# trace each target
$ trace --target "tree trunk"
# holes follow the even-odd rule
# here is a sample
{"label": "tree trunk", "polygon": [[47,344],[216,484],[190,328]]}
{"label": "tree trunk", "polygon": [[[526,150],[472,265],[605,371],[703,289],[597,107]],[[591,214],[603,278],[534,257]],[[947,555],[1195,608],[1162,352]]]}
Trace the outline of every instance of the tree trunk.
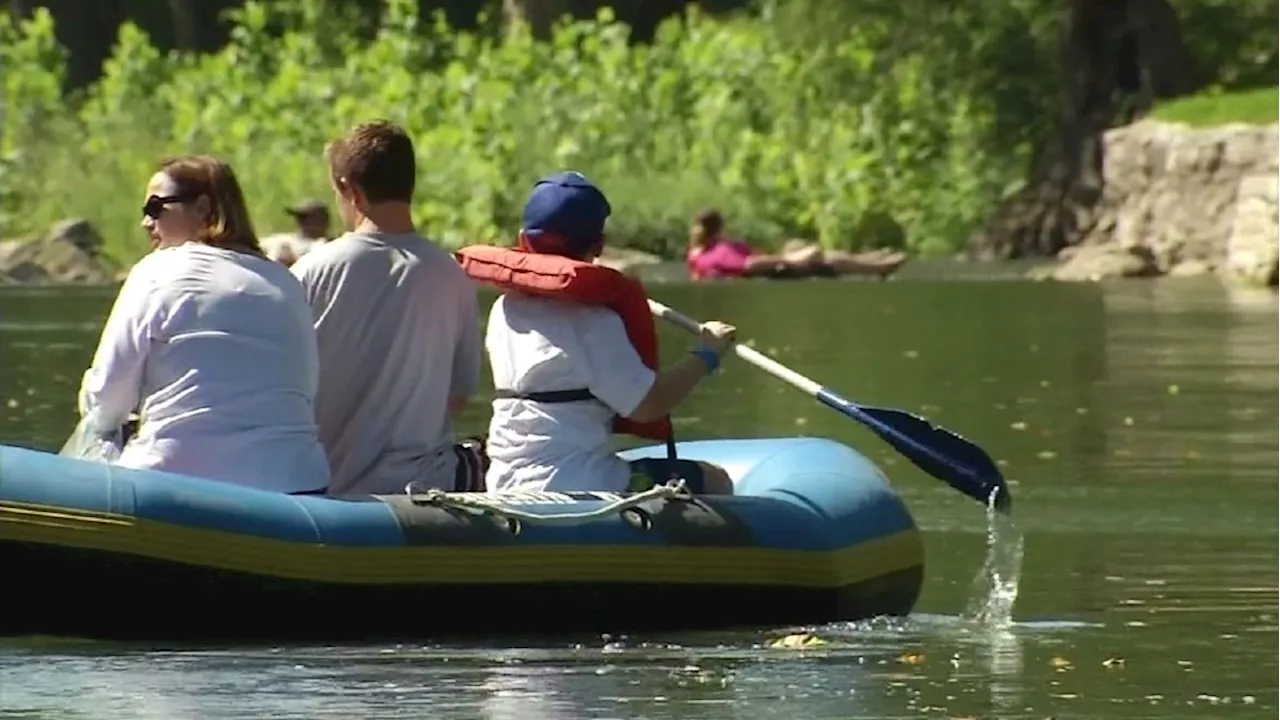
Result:
{"label": "tree trunk", "polygon": [[994,212],[986,227],[970,239],[970,251],[983,259],[1008,259],[1052,255],[1077,242],[1090,228],[1091,209],[1100,197],[1103,183],[1103,133],[1114,126],[1126,124],[1144,115],[1156,100],[1193,92],[1195,85],[1191,56],[1184,45],[1176,13],[1166,0],[1072,0],[1062,16],[1059,39],[1060,93],[1057,132],[1034,158],[1024,187]]}
{"label": "tree trunk", "polygon": [[565,0],[503,0],[503,14],[505,22],[509,26],[519,23],[527,23],[535,37],[541,39],[548,39],[551,34],[551,30],[555,22],[569,10]]}
{"label": "tree trunk", "polygon": [[199,28],[193,14],[190,0],[168,0],[168,6],[173,26],[175,46],[178,50],[189,52],[197,50],[200,46]]}

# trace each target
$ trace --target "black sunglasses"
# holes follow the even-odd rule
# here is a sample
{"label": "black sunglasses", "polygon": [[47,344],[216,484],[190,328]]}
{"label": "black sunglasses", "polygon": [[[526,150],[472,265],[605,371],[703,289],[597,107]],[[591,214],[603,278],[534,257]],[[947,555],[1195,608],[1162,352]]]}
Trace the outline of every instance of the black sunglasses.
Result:
{"label": "black sunglasses", "polygon": [[168,205],[174,203],[186,202],[195,198],[189,195],[176,195],[164,196],[150,195],[146,201],[142,209],[143,215],[154,220],[158,220],[164,212]]}

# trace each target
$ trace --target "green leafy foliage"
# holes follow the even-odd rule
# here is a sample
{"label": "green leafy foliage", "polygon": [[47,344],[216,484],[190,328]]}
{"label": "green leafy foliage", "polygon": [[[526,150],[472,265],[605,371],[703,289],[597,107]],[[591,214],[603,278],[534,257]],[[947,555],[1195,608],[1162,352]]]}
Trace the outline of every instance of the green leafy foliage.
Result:
{"label": "green leafy foliage", "polygon": [[10,188],[8,233],[37,231],[67,214],[83,215],[100,224],[114,253],[126,260],[145,250],[137,225],[140,189],[154,163],[165,154],[197,150],[225,156],[238,170],[260,226],[284,226],[283,206],[300,195],[330,192],[322,154],[324,141],[360,120],[384,116],[404,124],[416,140],[421,164],[416,218],[428,232],[447,243],[506,241],[516,231],[521,199],[537,176],[566,167],[581,170],[603,185],[616,206],[610,232],[615,242],[670,253],[683,244],[690,216],[710,204],[724,209],[737,233],[768,245],[795,234],[850,248],[894,240],[858,230],[883,225],[886,216],[904,229],[907,244],[919,250],[947,250],[957,242],[1021,168],[1017,151],[993,153],[988,139],[998,119],[992,107],[919,48],[878,63],[886,37],[873,25],[803,51],[764,19],[715,22],[694,13],[665,21],[652,44],[636,45],[607,8],[594,19],[560,24],[550,42],[537,42],[518,25],[497,38],[454,32],[438,17],[419,17],[413,0],[388,0],[372,41],[333,21],[317,0],[248,3],[234,13],[232,41],[215,54],[163,56],[137,26],[124,24],[102,77],[70,112],[58,93],[63,63],[48,15],[40,13],[20,27],[4,26],[4,50],[6,107],[22,109],[4,128],[6,187]]}
{"label": "green leafy foliage", "polygon": [[[100,79],[75,98],[62,97],[66,57],[43,10],[18,25],[0,12],[5,117],[0,154],[0,235],[36,234],[64,216],[85,216],[100,227],[115,258],[128,263],[146,250],[137,224],[141,190],[155,163],[165,155],[195,151],[219,154],[236,166],[261,232],[288,226],[283,207],[302,195],[329,195],[323,143],[357,122],[382,116],[402,123],[415,137],[420,163],[416,218],[425,231],[447,244],[508,241],[517,229],[521,201],[537,176],[563,169],[580,169],[602,185],[616,208],[609,228],[612,242],[671,255],[682,247],[691,216],[707,206],[718,206],[730,220],[730,232],[769,247],[790,236],[816,239],[838,248],[901,244],[923,254],[952,252],[1022,176],[1029,153],[1051,129],[1056,95],[1056,5],[1046,0],[993,0],[989,2],[766,0],[751,12],[715,21],[693,11],[664,21],[651,43],[637,44],[607,8],[588,20],[564,21],[547,42],[536,41],[519,24],[494,32],[464,33],[448,27],[441,15],[420,17],[416,0],[386,0],[376,18],[341,12],[325,0],[252,0],[230,13],[231,42],[206,56],[163,52],[134,24],[124,23]],[[1248,51],[1274,64],[1274,41]],[[1224,54],[1222,43],[1207,43],[1210,52]],[[1233,77],[1259,73],[1249,64]]]}

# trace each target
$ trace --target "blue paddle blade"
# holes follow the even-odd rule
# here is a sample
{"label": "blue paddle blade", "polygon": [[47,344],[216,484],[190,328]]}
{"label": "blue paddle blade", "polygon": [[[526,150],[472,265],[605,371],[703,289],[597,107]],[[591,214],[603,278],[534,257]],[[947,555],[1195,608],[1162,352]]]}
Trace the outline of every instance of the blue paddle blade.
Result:
{"label": "blue paddle blade", "polygon": [[994,462],[986,452],[970,441],[921,417],[896,409],[859,406],[823,388],[816,398],[826,405],[865,425],[920,469],[986,506],[993,501],[996,509],[1006,513],[1010,511],[1012,499],[1005,480]]}

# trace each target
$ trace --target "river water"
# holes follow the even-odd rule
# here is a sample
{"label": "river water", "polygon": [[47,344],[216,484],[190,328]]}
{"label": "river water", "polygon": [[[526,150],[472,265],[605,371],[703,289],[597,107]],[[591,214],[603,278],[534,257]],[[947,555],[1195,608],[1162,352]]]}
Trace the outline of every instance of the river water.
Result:
{"label": "river water", "polygon": [[[794,627],[658,637],[493,638],[483,644],[422,642],[389,646],[166,649],[32,638],[0,641],[0,718],[469,718],[537,720],[592,718],[1058,718],[1273,718],[1277,712],[1277,303],[1273,293],[1226,289],[1212,280],[1092,285],[996,281],[809,282],[655,286],[657,298],[694,316],[733,322],[757,347],[856,400],[918,411],[979,442],[1002,463],[1015,495],[1014,526],[991,526],[981,506],[918,472],[869,433],[742,363],[727,360],[725,373],[705,383],[676,419],[681,438],[818,434],[852,444],[883,464],[926,532],[927,580],[916,614],[906,618],[807,629],[826,643],[793,650],[770,646]],[[58,449],[73,421],[73,394],[112,298],[107,290],[0,290],[0,442]],[[0,576],[0,613],[4,596],[40,579]],[[664,329],[665,353],[678,357],[688,340]],[[69,612],[94,612],[93,598],[68,598]],[[484,406],[467,416],[464,430],[483,429]],[[415,613],[412,608],[367,608],[369,612]],[[220,606],[212,611],[252,613],[254,609]]]}

